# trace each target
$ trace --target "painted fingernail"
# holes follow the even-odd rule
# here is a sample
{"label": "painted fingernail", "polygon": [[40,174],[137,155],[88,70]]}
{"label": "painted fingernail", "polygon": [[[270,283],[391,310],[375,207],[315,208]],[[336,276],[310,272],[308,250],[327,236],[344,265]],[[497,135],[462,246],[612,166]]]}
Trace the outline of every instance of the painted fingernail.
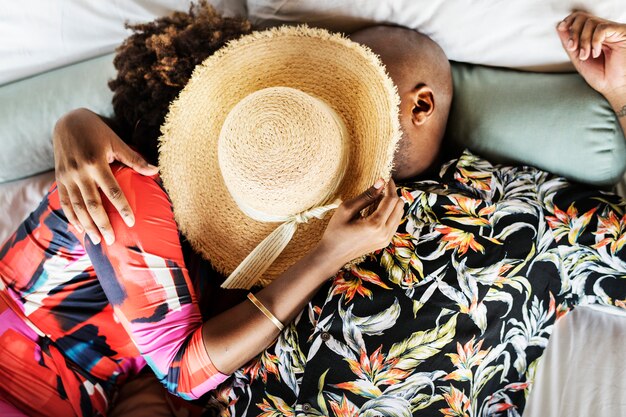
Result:
{"label": "painted fingernail", "polygon": [[574,43],[572,39],[569,39],[567,43],[567,47],[568,49],[572,49],[574,45]]}
{"label": "painted fingernail", "polygon": [[109,246],[114,243],[114,236],[109,233],[104,233],[103,236],[107,245],[109,245]]}
{"label": "painted fingernail", "polygon": [[133,227],[135,223],[135,221],[134,216],[126,214],[123,218],[125,222],[128,227]]}
{"label": "painted fingernail", "polygon": [[382,188],[385,183],[383,179],[381,178],[379,178],[373,185],[375,189],[379,189]]}

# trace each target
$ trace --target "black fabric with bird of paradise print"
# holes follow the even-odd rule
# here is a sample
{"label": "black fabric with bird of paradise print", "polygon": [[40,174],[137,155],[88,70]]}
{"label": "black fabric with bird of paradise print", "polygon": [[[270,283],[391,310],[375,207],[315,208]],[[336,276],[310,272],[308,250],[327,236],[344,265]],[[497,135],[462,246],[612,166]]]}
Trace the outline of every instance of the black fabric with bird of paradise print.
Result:
{"label": "black fabric with bird of paradise print", "polygon": [[221,416],[412,416],[521,416],[537,366],[556,320],[577,305],[596,303],[626,307],[626,203],[615,195],[579,186],[534,168],[495,166],[466,151],[460,158],[443,166],[437,179],[404,184],[399,190],[407,203],[405,217],[391,244],[349,269],[342,270],[320,290],[304,312],[280,336],[274,344],[229,379],[209,399],[208,414],[217,407]]}

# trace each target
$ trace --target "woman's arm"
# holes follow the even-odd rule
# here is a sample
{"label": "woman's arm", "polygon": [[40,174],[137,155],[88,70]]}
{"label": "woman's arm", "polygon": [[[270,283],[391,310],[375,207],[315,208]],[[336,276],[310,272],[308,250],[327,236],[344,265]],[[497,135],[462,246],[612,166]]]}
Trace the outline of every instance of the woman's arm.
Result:
{"label": "woman's arm", "polygon": [[[373,187],[363,194],[342,204],[336,211],[331,219],[320,243],[310,252],[268,286],[255,295],[283,324],[291,322],[313,296],[324,281],[336,274],[347,262],[388,245],[399,224],[403,211],[403,202],[398,198],[393,180],[390,180],[386,187],[377,189]],[[217,368],[226,373],[231,373],[243,365],[268,346],[279,334],[277,327],[269,320],[250,302],[246,301],[207,321],[204,325],[203,332],[206,348]],[[359,214],[362,210],[376,202],[384,190],[384,195],[373,213],[363,219]]]}
{"label": "woman's arm", "polygon": [[130,228],[134,223],[134,215],[112,172],[109,164],[115,161],[121,162],[143,175],[154,175],[158,173],[157,168],[149,164],[136,152],[126,145],[112,129],[110,121],[86,109],[82,108],[71,111],[62,117],[55,126],[53,134],[55,165],[55,171],[61,205],[69,221],[79,230],[84,230],[95,244],[100,243],[102,236],[109,245],[116,240],[109,219],[103,207],[99,188],[117,210]]}
{"label": "woman's arm", "polygon": [[[129,229],[111,203],[105,200],[104,204],[118,239],[111,245],[95,245],[86,237],[85,245],[101,284],[120,321],[158,377],[170,391],[184,398],[196,398],[216,386],[231,372],[247,362],[270,344],[279,333],[277,327],[247,300],[203,323],[191,281],[184,263],[177,228],[168,198],[156,179],[139,175],[129,168],[114,167],[116,178],[136,216],[136,225]],[[257,294],[258,299],[285,325],[302,309],[322,283],[338,271],[347,261],[387,245],[399,224],[403,210],[403,202],[396,196],[394,184],[390,181],[382,198],[383,188],[370,188],[366,193],[341,205],[334,214],[319,244],[307,255]],[[366,217],[360,217],[361,209],[377,203],[376,211]]]}

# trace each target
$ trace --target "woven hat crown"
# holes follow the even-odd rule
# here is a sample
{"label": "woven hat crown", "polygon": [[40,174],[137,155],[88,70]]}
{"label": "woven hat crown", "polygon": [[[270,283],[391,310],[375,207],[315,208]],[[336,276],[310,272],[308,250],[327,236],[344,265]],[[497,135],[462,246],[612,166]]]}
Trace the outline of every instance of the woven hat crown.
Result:
{"label": "woven hat crown", "polygon": [[284,87],[270,87],[255,92],[242,99],[229,113],[222,127],[218,141],[218,160],[223,179],[231,195],[241,209],[252,218],[262,221],[272,220],[268,216],[292,216],[335,199],[337,190],[345,173],[349,151],[349,140],[343,121],[330,106],[318,98],[294,88]]}
{"label": "woven hat crown", "polygon": [[[171,199],[178,227],[195,250],[206,258],[221,273],[230,277],[221,285],[228,288],[249,288],[253,285],[266,285],[318,244],[337,201],[332,198],[349,199],[364,191],[379,177],[389,178],[396,146],[400,137],[398,114],[399,99],[396,88],[378,57],[366,48],[340,35],[323,30],[301,26],[275,28],[251,34],[231,42],[196,67],[190,80],[171,106],[161,133],[159,162],[163,183]],[[342,123],[345,128],[346,153],[340,153]],[[281,116],[275,115],[271,109],[280,110]],[[317,168],[326,172],[317,176]]]}

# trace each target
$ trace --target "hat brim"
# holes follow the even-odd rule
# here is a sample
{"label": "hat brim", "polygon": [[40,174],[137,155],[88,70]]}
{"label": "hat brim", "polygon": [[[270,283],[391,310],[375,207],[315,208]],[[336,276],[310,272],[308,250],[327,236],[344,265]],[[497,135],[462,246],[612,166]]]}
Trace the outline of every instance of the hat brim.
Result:
{"label": "hat brim", "polygon": [[[249,35],[230,43],[196,67],[189,82],[171,106],[161,131],[159,164],[163,183],[171,199],[179,228],[195,250],[212,263],[219,273],[229,275],[241,262],[278,224],[255,221],[242,212],[229,194],[220,171],[217,152],[217,143],[224,120],[235,105],[249,94],[265,88],[280,86],[295,88],[322,99],[342,117],[351,141],[349,163],[346,174],[339,188],[339,197],[346,200],[364,191],[380,177],[390,178],[395,149],[400,136],[398,114],[399,98],[394,85],[377,56],[368,49],[337,34],[332,34],[325,30],[301,26],[275,28]],[[265,273],[259,284],[265,285],[310,251],[321,237],[328,221],[328,217],[300,225],[291,242]]]}

